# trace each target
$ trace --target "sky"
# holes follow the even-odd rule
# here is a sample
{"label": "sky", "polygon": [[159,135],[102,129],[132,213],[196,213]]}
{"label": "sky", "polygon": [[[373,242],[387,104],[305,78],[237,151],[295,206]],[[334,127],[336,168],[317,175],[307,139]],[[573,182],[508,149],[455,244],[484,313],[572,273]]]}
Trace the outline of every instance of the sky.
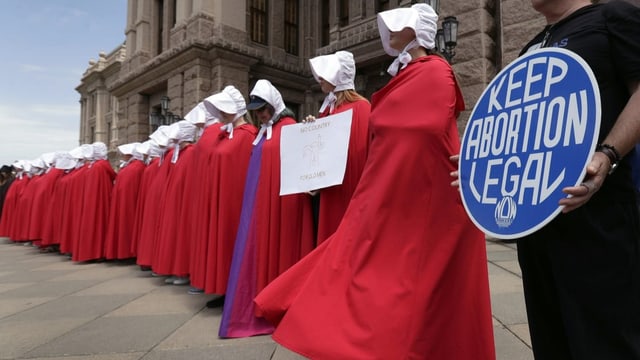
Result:
{"label": "sky", "polygon": [[0,0],[0,82],[0,165],[10,164],[19,159],[32,160],[47,152],[70,150],[79,145],[80,95],[75,89],[80,83],[82,76],[92,59],[97,60],[100,52],[109,53],[125,41],[125,32],[127,0]]}

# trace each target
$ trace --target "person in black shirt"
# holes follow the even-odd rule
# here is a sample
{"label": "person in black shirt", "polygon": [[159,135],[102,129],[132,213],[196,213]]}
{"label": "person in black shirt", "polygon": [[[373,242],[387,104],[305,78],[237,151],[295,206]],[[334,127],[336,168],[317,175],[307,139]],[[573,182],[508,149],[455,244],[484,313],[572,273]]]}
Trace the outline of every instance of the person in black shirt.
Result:
{"label": "person in black shirt", "polygon": [[533,351],[536,359],[582,360],[587,359],[640,359],[640,223],[629,155],[640,140],[640,8],[623,1],[594,4],[587,0],[532,0],[532,7],[546,17],[548,25],[526,45],[522,53],[544,46],[563,47],[581,56],[593,70],[600,89],[602,112],[598,146],[587,168],[587,173],[583,183],[563,190],[569,197],[560,200],[564,212],[537,232],[518,240],[518,256],[521,268]]}
{"label": "person in black shirt", "polygon": [[12,171],[12,167],[7,165],[3,165],[0,169],[0,218],[1,216],[3,207],[5,198],[6,198],[6,194],[10,186],[14,179]]}

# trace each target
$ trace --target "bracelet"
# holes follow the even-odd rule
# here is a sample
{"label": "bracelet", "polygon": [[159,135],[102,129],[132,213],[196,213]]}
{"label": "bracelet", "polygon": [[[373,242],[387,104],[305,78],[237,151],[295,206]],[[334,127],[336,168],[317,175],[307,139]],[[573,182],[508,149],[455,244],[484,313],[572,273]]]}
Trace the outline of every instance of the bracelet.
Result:
{"label": "bracelet", "polygon": [[611,167],[608,174],[612,174],[615,170],[617,168],[618,164],[621,159],[620,153],[616,150],[614,146],[607,144],[598,144],[595,151],[601,152],[609,158]]}

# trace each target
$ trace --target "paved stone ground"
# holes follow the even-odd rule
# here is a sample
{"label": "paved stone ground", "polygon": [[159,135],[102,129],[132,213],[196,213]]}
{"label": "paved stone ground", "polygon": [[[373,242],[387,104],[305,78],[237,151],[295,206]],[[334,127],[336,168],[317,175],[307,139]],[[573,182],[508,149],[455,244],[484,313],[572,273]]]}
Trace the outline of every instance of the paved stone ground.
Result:
{"label": "paved stone ground", "polygon": [[[68,359],[124,360],[203,359],[265,359],[290,360],[302,358],[275,344],[268,335],[244,339],[220,340],[216,336],[221,314],[220,309],[208,309],[204,304],[213,297],[206,295],[188,295],[186,286],[165,285],[162,278],[154,278],[134,265],[110,262],[98,263],[75,263],[58,254],[42,254],[34,247],[11,243],[6,239],[0,239],[0,359],[22,359],[45,360]],[[487,245],[497,358],[507,360],[533,359],[527,327],[519,268],[514,245],[488,241]]]}

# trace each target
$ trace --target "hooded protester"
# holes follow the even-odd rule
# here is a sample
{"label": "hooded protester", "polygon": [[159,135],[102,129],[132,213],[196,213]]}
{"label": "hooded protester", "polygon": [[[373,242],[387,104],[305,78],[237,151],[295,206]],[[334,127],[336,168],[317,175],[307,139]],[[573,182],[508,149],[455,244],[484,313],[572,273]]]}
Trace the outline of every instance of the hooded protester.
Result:
{"label": "hooded protester", "polygon": [[313,218],[309,194],[296,194],[280,196],[280,137],[282,127],[296,122],[291,111],[287,109],[280,93],[268,80],[261,79],[257,81],[252,91],[247,109],[253,111],[254,118],[261,123],[260,129],[254,141],[246,177],[239,225],[236,237],[219,334],[223,338],[248,336],[271,333],[274,327],[263,319],[255,316],[254,311],[253,297],[268,284],[309,252],[314,246]]}
{"label": "hooded protester", "polygon": [[74,221],[78,218],[78,204],[82,195],[83,186],[83,182],[79,181],[84,169],[82,165],[80,147],[77,147],[60,157],[56,162],[55,168],[63,170],[64,174],[58,182],[54,196],[54,202],[58,203],[58,210],[54,215],[52,220],[51,235],[51,240],[44,240],[59,245],[59,251],[64,254],[70,254],[72,249],[70,238],[71,229]]}
{"label": "hooded protester", "polygon": [[156,240],[162,207],[164,207],[165,191],[171,169],[171,159],[173,152],[172,145],[169,135],[169,125],[161,126],[149,136],[151,141],[150,146],[149,155],[152,159],[144,173],[141,185],[142,191],[146,193],[140,201],[136,211],[138,220],[140,225],[135,227],[139,230],[137,249],[136,263],[144,270],[150,270],[153,262],[154,254],[157,245]]}
{"label": "hooded protester", "polygon": [[[269,285],[255,300],[261,314],[278,326],[272,337],[277,342],[303,356],[314,359],[495,359],[484,235],[471,222],[463,207],[458,190],[450,185],[450,172],[457,170],[448,157],[460,148],[456,117],[463,108],[463,100],[451,67],[443,58],[433,53],[438,17],[428,4],[416,4],[409,8],[400,8],[378,13],[378,27],[384,48],[389,55],[398,57],[390,69],[393,76],[389,83],[373,95],[370,122],[371,140],[363,173],[345,214],[336,232],[311,253]],[[429,89],[429,96],[424,96],[425,89]]]}
{"label": "hooded protester", "polygon": [[28,185],[23,190],[17,212],[20,219],[20,225],[14,235],[15,240],[23,242],[29,242],[38,245],[32,241],[37,240],[30,237],[30,234],[32,226],[31,221],[33,220],[37,221],[33,226],[39,226],[39,220],[41,219],[32,219],[32,213],[35,206],[39,206],[39,200],[41,183],[46,165],[40,157],[27,162],[28,169],[25,167],[30,178]]}
{"label": "hooded protester", "polygon": [[[347,111],[352,109],[352,115],[346,168],[342,184],[323,189],[320,192],[317,243],[321,243],[335,231],[345,211],[361,175],[366,158],[368,139],[368,126],[370,111],[370,102],[356,92],[354,82],[356,74],[356,67],[352,53],[345,51],[338,51],[333,54],[315,57],[309,60],[312,72],[316,81],[320,84],[322,91],[327,94],[319,111],[319,118]],[[306,121],[312,120],[314,116],[308,116]]]}
{"label": "hooded protester", "polygon": [[29,239],[39,242],[36,244],[41,247],[43,251],[47,251],[49,244],[44,238],[45,231],[47,231],[48,226],[51,226],[51,215],[53,199],[56,186],[64,171],[54,167],[56,160],[60,153],[56,152],[41,154],[42,163],[44,167],[44,173],[39,181],[37,188],[34,194],[34,198],[31,213],[31,217],[29,235]]}
{"label": "hooded protester", "polygon": [[63,205],[65,201],[67,184],[66,177],[69,171],[75,167],[76,162],[68,152],[56,152],[48,173],[57,178],[54,182],[53,187],[51,190],[50,200],[45,206],[42,229],[41,238],[42,236],[42,248],[46,247],[47,251],[57,251],[59,248],[60,240],[58,236],[53,235],[58,234],[62,220],[63,209]]}
{"label": "hooded protester", "polygon": [[[203,196],[196,196],[194,207],[197,214],[203,214],[207,217],[195,227],[196,231],[192,233],[191,278],[192,286],[209,294],[225,295],[234,244],[239,222],[242,199],[248,164],[252,149],[252,142],[257,133],[256,127],[246,121],[245,116],[247,112],[245,100],[240,91],[233,86],[227,86],[222,91],[207,98],[205,103],[212,113],[223,124],[219,131],[203,164],[208,174],[207,185],[200,188]],[[206,304],[211,307],[223,304],[223,298],[217,298]]]}
{"label": "hooded protester", "polygon": [[61,231],[59,235],[60,239],[60,251],[71,258],[72,253],[77,243],[79,243],[81,220],[82,215],[86,180],[86,176],[93,153],[93,147],[89,144],[82,144],[69,152],[76,161],[75,167],[65,176],[65,180],[67,191],[63,208]]}
{"label": "hooded protester", "polygon": [[72,261],[84,261],[99,260],[104,258],[104,246],[107,229],[112,189],[116,174],[107,159],[108,152],[105,144],[101,142],[91,144],[92,153],[88,158],[89,162],[85,167],[87,168],[84,178],[84,192],[82,200],[79,232],[72,251]]}
{"label": "hooded protester", "polygon": [[139,141],[118,146],[118,150],[122,157],[112,191],[107,230],[104,248],[104,256],[106,260],[119,259],[121,260],[135,258],[135,254],[132,250],[132,240],[134,232],[134,228],[135,216],[142,176],[146,167],[143,161],[143,155],[137,149],[140,144]]}
{"label": "hooded protester", "polygon": [[189,179],[193,174],[194,165],[193,160],[194,149],[193,144],[198,129],[195,125],[185,120],[181,120],[170,126],[168,135],[170,140],[175,146],[170,162],[171,169],[165,185],[165,193],[159,217],[158,231],[156,237],[156,245],[154,249],[154,257],[151,265],[154,272],[161,275],[168,275],[169,277],[165,279],[165,283],[176,285],[187,285],[189,281],[189,271],[190,239],[178,236],[185,231],[191,224],[181,222],[181,212],[192,190],[186,186]]}
{"label": "hooded protester", "polygon": [[[195,106],[185,117],[184,119],[198,127],[198,133],[194,147],[192,171],[194,175],[187,179],[186,187],[191,189],[189,204],[183,211],[181,215],[181,220],[200,225],[185,229],[180,235],[192,240],[190,259],[190,279],[193,284],[193,266],[192,259],[198,257],[193,254],[194,244],[202,244],[208,233],[209,210],[211,200],[212,182],[218,176],[211,168],[209,161],[217,140],[221,124],[216,116],[212,115],[210,105],[204,101]],[[189,294],[201,294],[203,290],[196,287],[190,287]]]}

